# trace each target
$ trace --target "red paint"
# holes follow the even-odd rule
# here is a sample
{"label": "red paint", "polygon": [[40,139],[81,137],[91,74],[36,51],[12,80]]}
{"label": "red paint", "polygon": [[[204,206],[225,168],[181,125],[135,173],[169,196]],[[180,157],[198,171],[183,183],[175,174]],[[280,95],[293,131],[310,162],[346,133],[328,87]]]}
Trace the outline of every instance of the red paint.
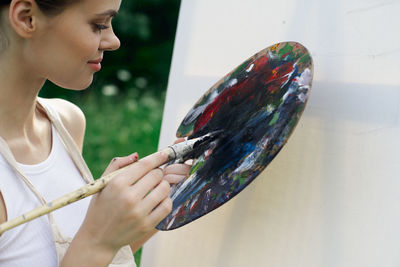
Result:
{"label": "red paint", "polygon": [[288,74],[292,72],[294,68],[293,64],[289,63],[287,63],[282,65],[281,65],[273,69],[270,73],[266,73],[266,75],[265,76],[269,78],[267,78],[265,83],[267,84],[274,80],[276,80],[280,77],[285,76],[283,77],[288,77]]}
{"label": "red paint", "polygon": [[185,206],[186,206],[184,202],[179,208],[179,209],[175,216],[178,217],[176,218],[182,217],[186,214],[185,211]]}
{"label": "red paint", "polygon": [[220,108],[222,104],[226,104],[228,102],[234,97],[241,94],[243,90],[247,90],[247,88],[251,88],[248,84],[249,80],[247,80],[240,84],[236,84],[232,87],[231,88],[224,91],[219,96],[215,98],[213,102],[209,104],[202,114],[199,118],[194,128],[194,132],[195,132],[202,128],[213,116]]}
{"label": "red paint", "polygon": [[293,64],[287,63],[277,67],[270,72],[272,73],[266,73],[265,76],[269,78],[267,78],[265,83],[268,87],[267,94],[274,93],[280,89],[284,83],[285,83],[289,80],[290,76],[289,74],[293,71],[294,67]]}
{"label": "red paint", "polygon": [[[194,132],[198,131],[201,128],[208,123],[208,122],[219,109],[223,105],[230,102],[233,98],[239,96],[242,98],[246,94],[247,96],[249,88],[254,89],[254,83],[261,78],[257,76],[252,76],[253,71],[251,70],[249,79],[245,79],[245,80],[236,84],[232,87],[223,91],[219,96],[215,98],[213,102],[209,104],[197,121],[194,128]],[[255,73],[263,73],[261,80],[265,80],[264,84],[268,87],[267,94],[274,93],[279,90],[284,83],[288,81],[289,75],[294,69],[293,64],[290,62],[279,66],[272,70],[269,67],[268,61],[268,57],[262,57],[253,63],[249,63],[249,65],[254,64],[255,66]],[[250,96],[250,99],[254,98],[254,96]]]}
{"label": "red paint", "polygon": [[266,67],[267,67],[269,71],[269,63],[268,65],[269,58],[267,56],[263,56],[265,57],[262,57],[258,59],[254,62],[255,66],[255,72],[260,72],[258,71],[262,70]]}

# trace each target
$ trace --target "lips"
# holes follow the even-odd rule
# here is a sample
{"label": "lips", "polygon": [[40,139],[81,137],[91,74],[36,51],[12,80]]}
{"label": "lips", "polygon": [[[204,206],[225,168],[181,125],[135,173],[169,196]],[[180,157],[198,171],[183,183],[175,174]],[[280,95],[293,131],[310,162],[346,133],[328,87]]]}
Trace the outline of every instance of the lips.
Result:
{"label": "lips", "polygon": [[90,64],[97,64],[101,63],[102,59],[103,58],[100,58],[95,60],[89,61],[87,62]]}
{"label": "lips", "polygon": [[100,70],[101,68],[101,64],[102,58],[99,58],[99,59],[88,61],[88,65],[96,72]]}

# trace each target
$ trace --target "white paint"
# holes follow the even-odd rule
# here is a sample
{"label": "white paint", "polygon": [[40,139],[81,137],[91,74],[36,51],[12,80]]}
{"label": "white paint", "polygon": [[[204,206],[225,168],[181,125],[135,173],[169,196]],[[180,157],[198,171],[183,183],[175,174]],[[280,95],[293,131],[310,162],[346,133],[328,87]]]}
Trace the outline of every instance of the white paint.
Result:
{"label": "white paint", "polygon": [[298,83],[300,86],[304,86],[304,85],[308,86],[310,84],[312,76],[312,74],[311,70],[307,68],[308,69],[305,69],[298,79]]}
{"label": "white paint", "polygon": [[254,266],[295,267],[396,267],[400,266],[400,178],[400,34],[400,1],[374,0],[288,0],[276,1],[254,0],[183,0],[181,10],[169,83],[160,143],[160,148],[172,143],[178,125],[195,101],[218,80],[255,53],[276,42],[291,40],[300,42],[310,50],[314,63],[314,80],[310,99],[298,126],[286,145],[262,175],[234,199],[219,209],[193,223],[171,232],[159,233],[144,249],[142,267],[176,267],[180,266],[203,267],[233,267]]}
{"label": "white paint", "polygon": [[246,70],[246,72],[249,72],[253,69],[254,65],[255,64],[251,64]]}
{"label": "white paint", "polygon": [[228,86],[232,87],[237,83],[237,79],[235,78],[231,80],[230,80],[228,84]]}

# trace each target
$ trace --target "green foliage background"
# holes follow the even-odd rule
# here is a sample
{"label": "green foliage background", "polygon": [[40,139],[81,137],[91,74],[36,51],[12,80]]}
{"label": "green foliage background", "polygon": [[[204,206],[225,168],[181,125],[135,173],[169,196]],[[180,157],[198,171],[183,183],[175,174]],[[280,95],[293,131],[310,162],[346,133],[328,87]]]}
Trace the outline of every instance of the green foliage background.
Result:
{"label": "green foliage background", "polygon": [[[138,151],[140,158],[156,151],[159,135],[165,94],[168,78],[179,9],[180,0],[123,0],[119,13],[113,21],[113,29],[121,41],[121,46],[119,50],[105,53],[101,71],[95,74],[95,80],[91,87],[81,92],[71,91],[59,88],[48,81],[40,93],[42,97],[57,97],[66,99],[78,105],[86,115],[87,125],[83,151],[83,155],[94,177],[99,177],[112,158],[116,156],[123,156]],[[139,264],[141,251],[134,256]]]}

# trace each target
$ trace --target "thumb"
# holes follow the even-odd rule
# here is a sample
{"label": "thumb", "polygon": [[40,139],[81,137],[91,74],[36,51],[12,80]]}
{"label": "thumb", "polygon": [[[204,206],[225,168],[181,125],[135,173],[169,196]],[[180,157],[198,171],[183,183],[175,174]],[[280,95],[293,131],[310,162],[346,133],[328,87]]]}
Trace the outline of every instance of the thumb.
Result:
{"label": "thumb", "polygon": [[138,153],[136,152],[128,156],[122,157],[117,157],[113,158],[108,166],[105,170],[102,176],[104,176],[108,174],[126,166],[138,160]]}

